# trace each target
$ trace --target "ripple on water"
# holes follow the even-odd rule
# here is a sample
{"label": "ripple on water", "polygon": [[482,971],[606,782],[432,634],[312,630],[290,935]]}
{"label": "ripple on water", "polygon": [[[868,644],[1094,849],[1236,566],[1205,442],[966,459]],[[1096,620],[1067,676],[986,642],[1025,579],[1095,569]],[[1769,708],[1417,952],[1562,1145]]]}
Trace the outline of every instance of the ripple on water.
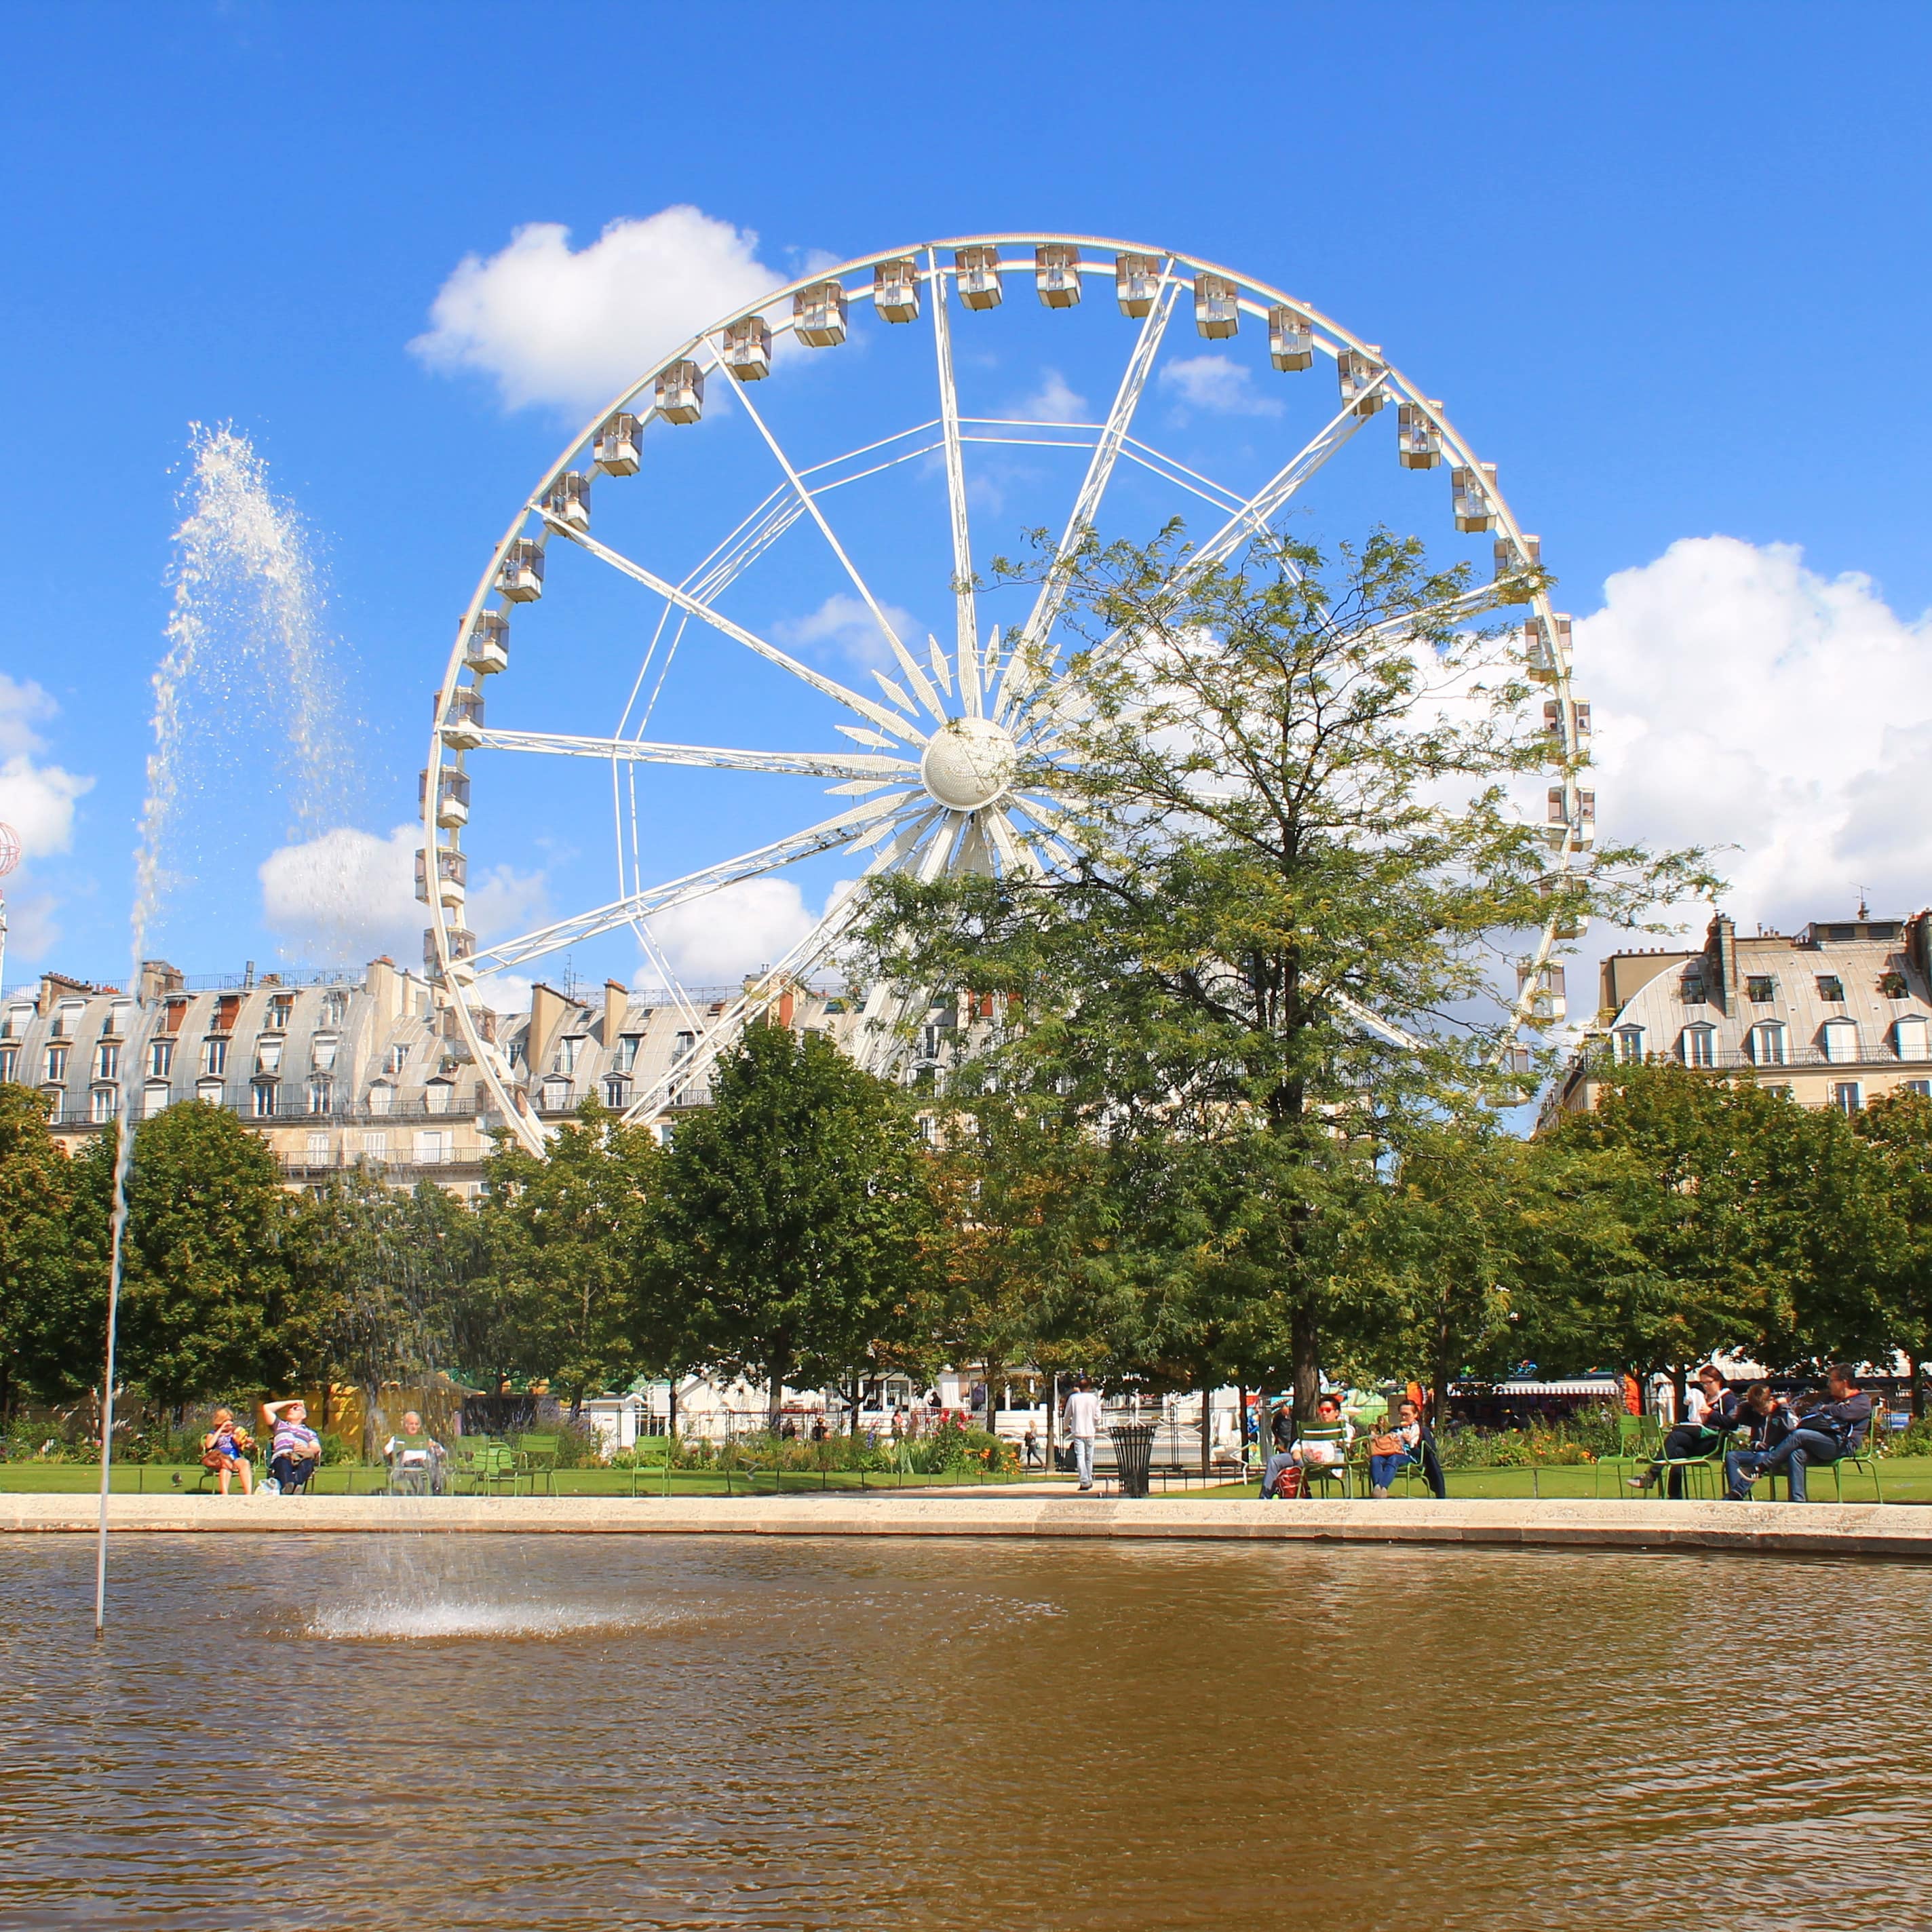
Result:
{"label": "ripple on water", "polygon": [[336,1642],[403,1642],[471,1639],[549,1640],[584,1632],[628,1630],[664,1626],[677,1620],[674,1612],[646,1606],[568,1604],[438,1597],[434,1599],[380,1595],[331,1602],[312,1612],[299,1627],[301,1634]]}

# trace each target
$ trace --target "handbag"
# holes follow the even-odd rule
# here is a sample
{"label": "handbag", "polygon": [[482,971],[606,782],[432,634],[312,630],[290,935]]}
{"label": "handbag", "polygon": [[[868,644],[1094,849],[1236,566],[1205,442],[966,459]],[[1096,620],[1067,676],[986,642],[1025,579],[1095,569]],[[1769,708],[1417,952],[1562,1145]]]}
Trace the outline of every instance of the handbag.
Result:
{"label": "handbag", "polygon": [[1376,1456],[1396,1456],[1405,1453],[1406,1446],[1401,1437],[1394,1432],[1372,1434],[1369,1444],[1370,1453]]}

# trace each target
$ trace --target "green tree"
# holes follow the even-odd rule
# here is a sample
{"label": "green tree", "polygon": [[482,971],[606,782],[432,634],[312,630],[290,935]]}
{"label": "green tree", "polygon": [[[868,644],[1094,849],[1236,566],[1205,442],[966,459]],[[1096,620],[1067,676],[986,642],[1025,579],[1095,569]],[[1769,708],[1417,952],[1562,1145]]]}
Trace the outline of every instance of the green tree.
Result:
{"label": "green tree", "polygon": [[[1258,545],[1242,569],[1198,562],[1172,530],[1150,547],[1086,545],[1064,566],[1072,606],[1086,613],[1084,641],[1051,690],[1059,742],[1047,758],[1023,762],[1016,789],[1050,794],[1060,857],[1049,869],[922,886],[896,878],[881,885],[866,932],[868,971],[914,984],[969,985],[1016,997],[1024,1021],[986,1050],[981,1074],[1013,1090],[1063,1096],[1097,1138],[1210,1144],[1231,1327],[1245,1328],[1249,1359],[1292,1370],[1298,1406],[1312,1408],[1324,1329],[1346,1300],[1336,1263],[1363,1172],[1404,1123],[1508,1094],[1494,1070],[1514,1028],[1510,1014],[1491,1000],[1495,934],[1542,924],[1550,859],[1540,834],[1508,807],[1508,788],[1548,764],[1550,746],[1520,677],[1484,678],[1495,651],[1468,627],[1476,604],[1466,568],[1432,571],[1418,543],[1378,532],[1330,560],[1304,543]],[[1576,907],[1628,925],[1708,881],[1696,855],[1601,848],[1576,885]]]}
{"label": "green tree", "polygon": [[637,1330],[638,1287],[647,1246],[646,1205],[659,1163],[659,1150],[648,1130],[627,1124],[588,1101],[574,1121],[554,1136],[541,1156],[531,1155],[506,1134],[489,1160],[482,1220],[503,1321],[527,1370],[546,1375],[578,1415],[586,1396],[628,1382],[656,1352]]}
{"label": "green tree", "polygon": [[0,1414],[8,1413],[20,1391],[52,1400],[84,1386],[89,1367],[98,1375],[100,1324],[88,1320],[93,1310],[76,1289],[70,1243],[74,1181],[68,1158],[48,1129],[46,1106],[38,1093],[10,1082],[0,1086]]}
{"label": "green tree", "polygon": [[682,1308],[706,1360],[769,1383],[770,1420],[776,1426],[784,1386],[834,1386],[877,1369],[884,1350],[904,1339],[912,1308],[925,1298],[934,1209],[929,1172],[909,1112],[898,1090],[858,1067],[822,1034],[758,1024],[716,1070],[711,1106],[679,1121],[652,1200],[650,1294],[656,1306]]}
{"label": "green tree", "polygon": [[1856,1130],[1869,1144],[1880,1170],[1882,1203],[1875,1244],[1875,1286],[1881,1306],[1887,1347],[1904,1353],[1910,1366],[1911,1412],[1916,1419],[1924,1414],[1924,1367],[1932,1358],[1932,1099],[1901,1090],[1874,1100],[1855,1118]]}
{"label": "green tree", "polygon": [[[276,1325],[288,1310],[288,1277],[283,1243],[292,1208],[273,1155],[261,1138],[225,1109],[196,1101],[174,1106],[137,1127],[130,1179],[121,1306],[119,1364],[128,1379],[158,1402],[172,1406],[262,1387],[280,1366]],[[116,1127],[99,1135],[76,1160],[76,1248],[91,1292],[105,1308]]]}

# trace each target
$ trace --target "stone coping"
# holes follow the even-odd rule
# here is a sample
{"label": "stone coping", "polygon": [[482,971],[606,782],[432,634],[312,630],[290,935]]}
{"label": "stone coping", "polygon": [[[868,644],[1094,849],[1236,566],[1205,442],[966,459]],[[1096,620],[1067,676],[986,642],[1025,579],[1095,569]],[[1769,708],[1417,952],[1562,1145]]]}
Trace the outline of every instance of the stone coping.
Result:
{"label": "stone coping", "polygon": [[[1932,1559],[1932,1506],[1673,1502],[1636,1499],[1478,1502],[1118,1498],[960,1495],[915,1497],[844,1493],[752,1498],[636,1498],[116,1496],[110,1500],[110,1527],[118,1533],[435,1533],[1001,1538],[1694,1550]],[[98,1497],[31,1493],[0,1496],[0,1532],[89,1533],[98,1526]]]}

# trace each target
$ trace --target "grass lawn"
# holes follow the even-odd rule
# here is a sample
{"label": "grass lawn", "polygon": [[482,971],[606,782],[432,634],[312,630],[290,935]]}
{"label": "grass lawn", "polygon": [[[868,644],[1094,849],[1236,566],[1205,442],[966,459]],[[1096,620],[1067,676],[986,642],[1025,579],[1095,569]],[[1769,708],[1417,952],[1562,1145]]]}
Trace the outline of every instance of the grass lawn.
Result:
{"label": "grass lawn", "polygon": [[[1445,1474],[1448,1496],[1453,1500],[1587,1499],[1592,1496],[1630,1498],[1635,1493],[1625,1486],[1625,1468],[1605,1469],[1600,1475],[1590,1466],[1540,1468],[1486,1468],[1448,1470]],[[1881,1470],[1883,1500],[1888,1502],[1932,1502],[1932,1457],[1887,1459]],[[1844,1472],[1844,1499],[1848,1502],[1874,1501],[1870,1477],[1848,1466]],[[1813,1501],[1838,1500],[1830,1470],[1820,1467],[1810,1472],[1807,1489]],[[1258,1484],[1222,1486],[1204,1493],[1220,1496],[1257,1496]],[[1418,1484],[1408,1490],[1399,1484],[1395,1495],[1426,1498],[1427,1492]]]}

